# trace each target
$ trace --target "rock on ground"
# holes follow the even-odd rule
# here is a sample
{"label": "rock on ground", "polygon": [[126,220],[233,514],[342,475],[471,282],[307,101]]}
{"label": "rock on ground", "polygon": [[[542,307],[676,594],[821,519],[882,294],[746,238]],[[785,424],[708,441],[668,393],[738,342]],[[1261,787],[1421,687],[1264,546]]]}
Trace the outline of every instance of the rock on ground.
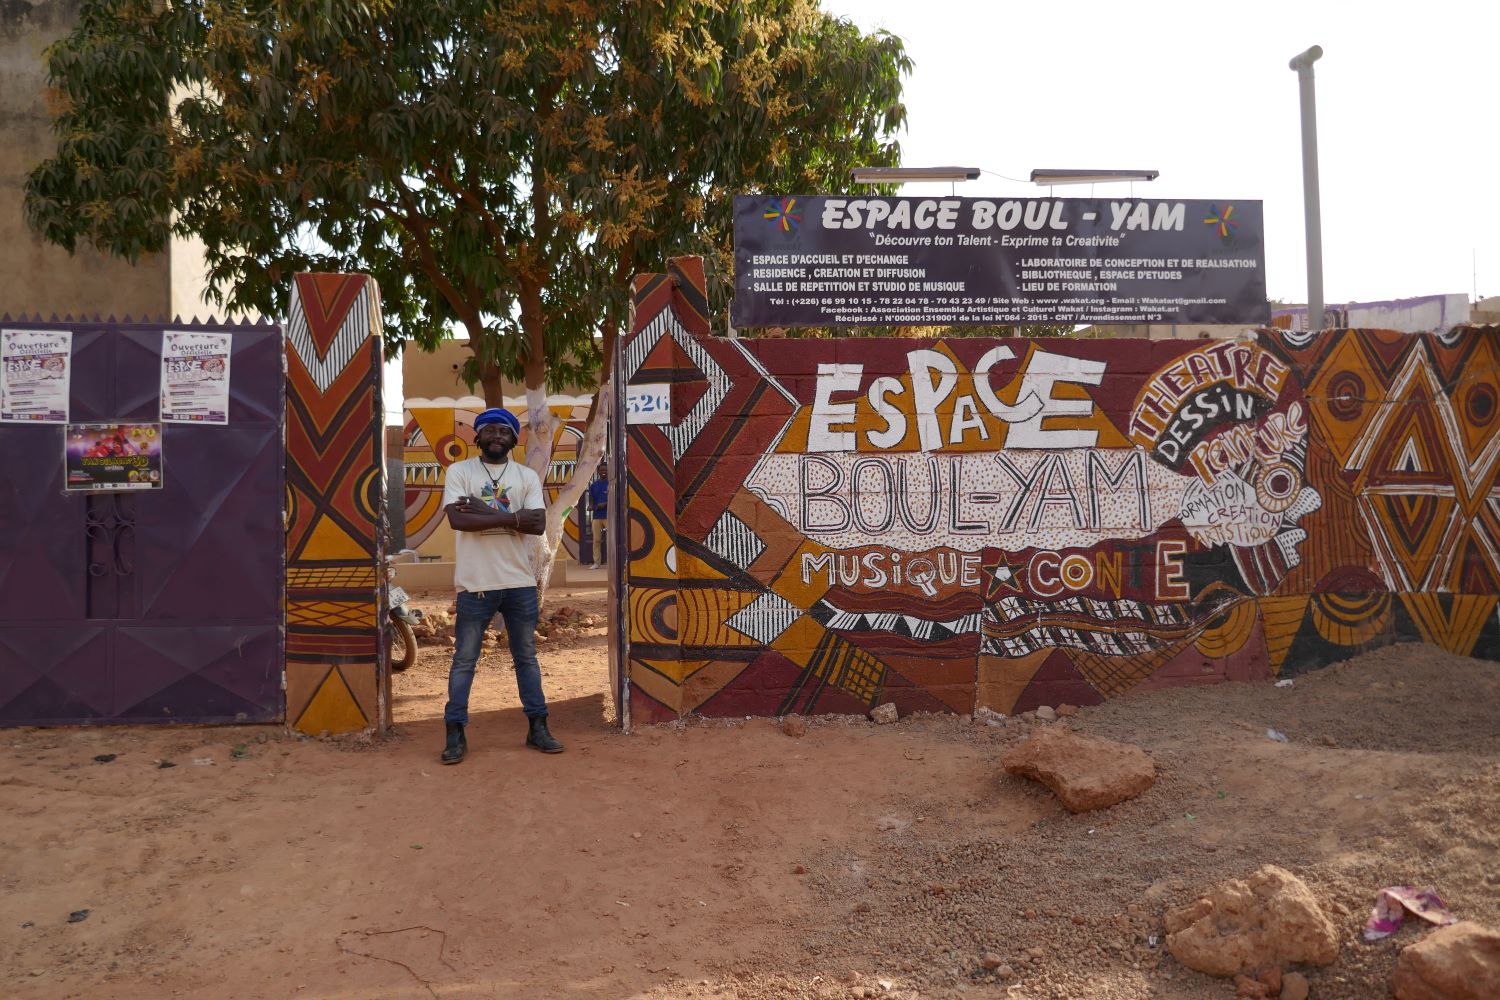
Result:
{"label": "rock on ground", "polygon": [[1269,966],[1283,966],[1295,963],[1327,965],[1334,961],[1339,944],[1336,929],[1309,888],[1299,878],[1276,866],[1267,864],[1246,880],[1231,880],[1214,888],[1204,899],[1166,914],[1167,946],[1172,955],[1186,966],[1211,975],[1230,976]]}
{"label": "rock on ground", "polygon": [[1300,973],[1291,972],[1283,975],[1281,991],[1279,995],[1280,1000],[1308,1000],[1311,986],[1305,976]]}
{"label": "rock on ground", "polygon": [[898,711],[896,705],[887,703],[879,706],[872,710],[870,714],[871,719],[877,724],[889,724],[898,721]]}
{"label": "rock on ground", "polygon": [[1005,771],[1034,779],[1049,787],[1070,811],[1077,813],[1109,807],[1134,796],[1150,787],[1155,779],[1155,765],[1151,755],[1132,745],[1083,736],[1063,728],[1047,728],[1039,731],[1007,752],[1002,761]]}
{"label": "rock on ground", "polygon": [[1236,991],[1235,996],[1247,1000],[1265,1000],[1272,995],[1267,985],[1254,978],[1244,975],[1237,975],[1235,979]]}
{"label": "rock on ground", "polygon": [[799,738],[807,734],[808,726],[806,719],[797,715],[789,715],[782,718],[781,723],[781,729],[788,737]]}
{"label": "rock on ground", "polygon": [[1435,931],[1401,952],[1392,981],[1392,992],[1398,1000],[1492,1000],[1500,995],[1500,932],[1470,921],[1464,921]]}

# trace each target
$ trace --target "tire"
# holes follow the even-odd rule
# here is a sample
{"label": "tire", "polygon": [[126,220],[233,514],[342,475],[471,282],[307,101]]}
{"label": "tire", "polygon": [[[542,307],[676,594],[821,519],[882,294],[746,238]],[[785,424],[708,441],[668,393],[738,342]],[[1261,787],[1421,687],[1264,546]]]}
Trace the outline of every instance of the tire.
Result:
{"label": "tire", "polygon": [[392,672],[403,672],[415,662],[417,654],[417,640],[411,625],[401,619],[392,617],[390,621],[391,627],[390,656],[390,668]]}

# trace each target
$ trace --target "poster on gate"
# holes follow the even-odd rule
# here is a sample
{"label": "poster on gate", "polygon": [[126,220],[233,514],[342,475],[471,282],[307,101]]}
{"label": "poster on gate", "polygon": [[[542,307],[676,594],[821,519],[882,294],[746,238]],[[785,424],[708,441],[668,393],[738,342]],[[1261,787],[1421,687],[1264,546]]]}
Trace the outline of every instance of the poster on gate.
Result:
{"label": "poster on gate", "polygon": [[0,421],[17,422],[66,423],[68,419],[72,342],[72,332],[68,330],[40,330],[0,329]]}
{"label": "poster on gate", "polygon": [[161,361],[161,400],[160,417],[163,422],[180,422],[228,424],[231,339],[229,334],[197,331],[164,331]]}
{"label": "poster on gate", "polygon": [[88,423],[67,425],[65,439],[66,491],[84,491],[150,490],[162,488],[162,429],[159,423]]}

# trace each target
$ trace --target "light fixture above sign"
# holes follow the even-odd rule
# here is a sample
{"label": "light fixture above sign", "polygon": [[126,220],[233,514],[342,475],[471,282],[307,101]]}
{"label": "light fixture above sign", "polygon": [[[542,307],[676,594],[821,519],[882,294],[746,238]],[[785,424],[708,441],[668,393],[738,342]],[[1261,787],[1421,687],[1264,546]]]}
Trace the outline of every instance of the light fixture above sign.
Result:
{"label": "light fixture above sign", "polygon": [[898,183],[923,181],[950,182],[973,180],[980,176],[981,169],[976,167],[950,166],[918,167],[884,167],[853,167],[850,172],[853,182],[861,184]]}
{"label": "light fixture above sign", "polygon": [[1033,183],[1044,186],[1066,184],[1096,183],[1116,181],[1153,181],[1159,176],[1159,171],[1150,169],[1131,170],[1125,169],[1059,169],[1040,168],[1032,170],[1030,178]]}

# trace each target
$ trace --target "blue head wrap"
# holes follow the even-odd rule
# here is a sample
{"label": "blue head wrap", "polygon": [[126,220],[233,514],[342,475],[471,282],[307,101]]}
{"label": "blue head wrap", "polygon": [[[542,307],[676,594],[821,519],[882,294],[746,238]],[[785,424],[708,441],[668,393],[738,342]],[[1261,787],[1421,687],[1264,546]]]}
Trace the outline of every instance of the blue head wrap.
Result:
{"label": "blue head wrap", "polygon": [[476,416],[473,423],[475,431],[489,424],[503,424],[510,427],[513,432],[518,438],[520,431],[520,422],[517,416],[505,408],[496,407],[487,409]]}

